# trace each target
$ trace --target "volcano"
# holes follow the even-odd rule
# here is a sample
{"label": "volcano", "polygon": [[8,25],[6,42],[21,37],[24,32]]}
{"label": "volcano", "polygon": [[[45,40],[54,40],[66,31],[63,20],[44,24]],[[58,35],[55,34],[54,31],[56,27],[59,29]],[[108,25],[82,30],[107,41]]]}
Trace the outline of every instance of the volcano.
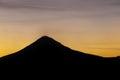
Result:
{"label": "volcano", "polygon": [[47,66],[58,66],[75,65],[73,66],[78,65],[87,65],[85,64],[89,65],[94,64],[98,65],[109,64],[115,64],[120,65],[120,59],[118,57],[112,58],[106,58],[99,56],[89,54],[73,50],[65,46],[53,39],[47,36],[44,36],[42,37],[30,45],[19,51],[15,53],[5,56],[1,58],[0,59],[0,65],[17,66],[44,66],[42,67]]}

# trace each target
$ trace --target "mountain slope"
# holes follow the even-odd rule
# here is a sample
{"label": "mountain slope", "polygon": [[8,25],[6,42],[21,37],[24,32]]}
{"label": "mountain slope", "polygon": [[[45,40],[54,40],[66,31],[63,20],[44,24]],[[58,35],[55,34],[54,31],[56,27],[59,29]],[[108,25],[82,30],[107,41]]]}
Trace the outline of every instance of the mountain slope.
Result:
{"label": "mountain slope", "polygon": [[61,66],[70,65],[84,65],[88,64],[87,65],[95,64],[99,65],[98,64],[102,65],[103,64],[118,64],[120,63],[120,59],[116,58],[105,58],[98,56],[88,54],[72,50],[71,49],[64,46],[60,43],[56,41],[49,37],[45,36],[43,36],[43,37],[39,39],[35,42],[18,52],[4,57],[0,59],[0,64],[3,65],[7,65],[24,66],[52,66],[50,67],[54,66],[58,66],[63,65]]}

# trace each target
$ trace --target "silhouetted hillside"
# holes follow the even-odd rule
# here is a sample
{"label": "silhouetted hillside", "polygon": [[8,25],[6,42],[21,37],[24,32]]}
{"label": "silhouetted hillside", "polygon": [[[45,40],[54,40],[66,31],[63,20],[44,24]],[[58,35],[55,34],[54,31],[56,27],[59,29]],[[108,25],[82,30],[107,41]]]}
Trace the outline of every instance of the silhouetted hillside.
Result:
{"label": "silhouetted hillside", "polygon": [[98,56],[88,54],[80,52],[73,50],[71,50],[71,49],[64,46],[60,43],[56,41],[49,37],[45,36],[41,38],[35,42],[18,52],[1,58],[0,61],[0,65],[17,66],[32,66],[36,67],[40,66],[44,67],[49,66],[49,67],[62,66],[74,66],[72,65],[77,66],[90,65],[94,64],[95,65],[106,65],[110,64],[115,65],[120,65],[120,59],[119,57],[113,58],[105,58]]}

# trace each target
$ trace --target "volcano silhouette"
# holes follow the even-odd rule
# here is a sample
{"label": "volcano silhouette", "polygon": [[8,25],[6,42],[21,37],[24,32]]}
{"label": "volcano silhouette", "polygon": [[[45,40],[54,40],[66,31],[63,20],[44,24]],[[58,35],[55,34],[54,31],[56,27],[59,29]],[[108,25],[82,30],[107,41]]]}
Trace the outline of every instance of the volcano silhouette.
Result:
{"label": "volcano silhouette", "polygon": [[70,65],[80,65],[91,64],[89,65],[94,64],[115,64],[120,65],[120,59],[116,57],[117,58],[104,58],[99,56],[87,54],[88,53],[79,52],[71,49],[65,46],[51,38],[47,36],[44,36],[42,37],[30,45],[19,51],[10,55],[5,56],[1,58],[0,59],[0,65],[8,65],[21,66],[25,65],[23,66],[56,66],[63,65],[61,66]]}

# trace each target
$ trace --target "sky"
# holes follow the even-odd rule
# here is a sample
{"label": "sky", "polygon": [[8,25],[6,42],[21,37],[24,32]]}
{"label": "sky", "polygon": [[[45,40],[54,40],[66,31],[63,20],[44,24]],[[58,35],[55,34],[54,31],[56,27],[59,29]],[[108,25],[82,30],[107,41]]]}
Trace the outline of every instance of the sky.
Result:
{"label": "sky", "polygon": [[26,46],[30,44],[42,36],[47,35],[53,38],[72,49],[96,55],[107,57],[120,56],[120,36],[119,38],[120,32],[120,0],[0,0],[0,56],[4,56],[14,52],[18,51]]}

